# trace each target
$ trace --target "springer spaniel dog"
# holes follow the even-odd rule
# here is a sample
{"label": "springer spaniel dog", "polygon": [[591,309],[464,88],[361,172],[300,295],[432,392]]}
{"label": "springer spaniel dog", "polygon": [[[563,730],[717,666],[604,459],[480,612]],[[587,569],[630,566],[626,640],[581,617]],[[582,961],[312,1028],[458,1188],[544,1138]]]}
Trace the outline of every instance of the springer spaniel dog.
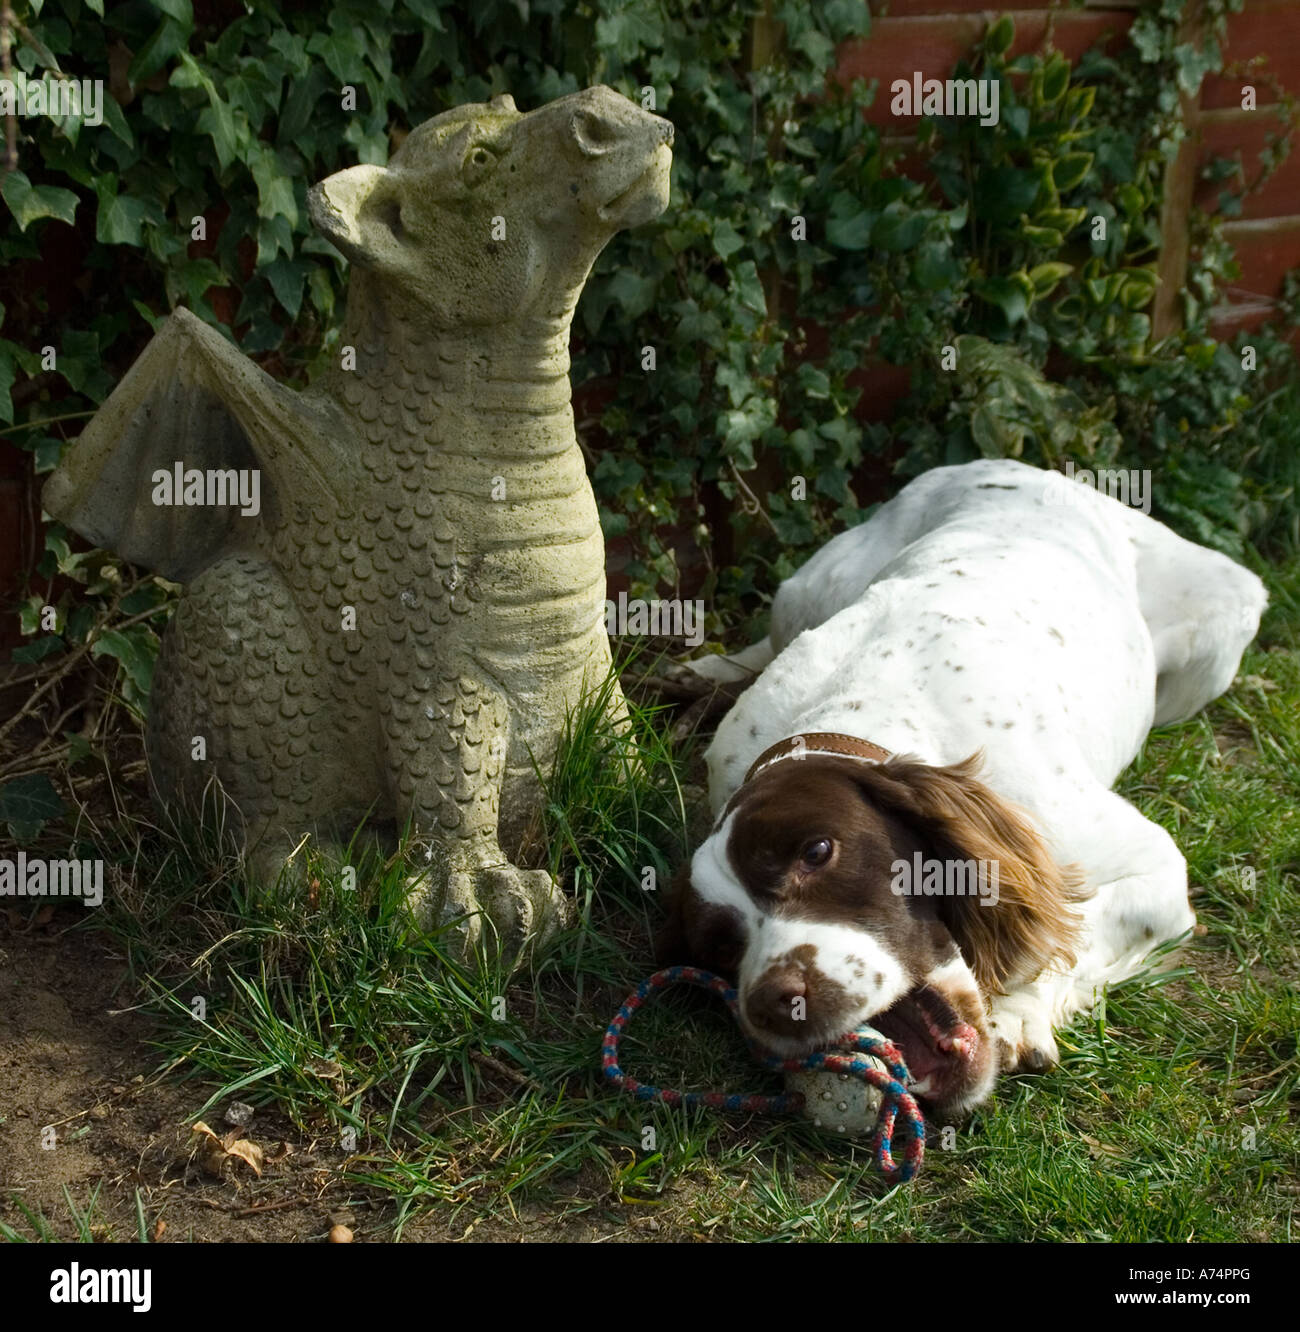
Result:
{"label": "springer spaniel dog", "polygon": [[935,1113],[961,1117],[989,1095],[1000,1070],[1043,1069],[1058,1058],[1053,1030],[1092,1004],[1100,988],[1135,974],[1152,948],[1191,929],[1185,862],[1170,835],[1110,789],[1153,728],[1186,719],[1229,687],[1267,599],[1259,579],[1224,556],[1188,542],[1148,516],[1056,473],[1001,459],[935,469],[913,481],[865,523],[834,538],[777,591],[770,638],[734,658],[693,664],[718,679],[736,662],[765,668],[725,717],[706,755],[715,827],[674,881],[656,951],[662,963],[691,963],[724,974],[738,986],[743,1026],[767,1048],[792,1056],[823,1046],[867,1020],[901,1047],[917,1093]]}

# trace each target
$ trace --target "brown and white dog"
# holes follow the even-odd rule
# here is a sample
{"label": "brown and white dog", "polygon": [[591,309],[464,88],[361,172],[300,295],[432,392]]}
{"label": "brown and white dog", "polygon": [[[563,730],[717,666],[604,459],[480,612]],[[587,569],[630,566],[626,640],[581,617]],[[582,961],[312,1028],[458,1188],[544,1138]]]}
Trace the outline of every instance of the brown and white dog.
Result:
{"label": "brown and white dog", "polygon": [[692,963],[727,975],[738,985],[743,1025],[766,1046],[792,1056],[824,1045],[867,1020],[901,1046],[917,1092],[933,1111],[958,1117],[988,1096],[1000,1070],[1044,1068],[1058,1058],[1053,1029],[1093,1002],[1100,987],[1134,974],[1154,947],[1191,929],[1184,860],[1168,834],[1109,789],[1154,726],[1186,718],[1228,687],[1266,601],[1255,575],[1109,498],[1018,462],[990,461],[938,469],[916,479],[864,525],[839,535],[779,589],[770,640],[741,656],[768,665],[724,719],[707,755],[715,828],[675,880],[656,952],[663,963]]}

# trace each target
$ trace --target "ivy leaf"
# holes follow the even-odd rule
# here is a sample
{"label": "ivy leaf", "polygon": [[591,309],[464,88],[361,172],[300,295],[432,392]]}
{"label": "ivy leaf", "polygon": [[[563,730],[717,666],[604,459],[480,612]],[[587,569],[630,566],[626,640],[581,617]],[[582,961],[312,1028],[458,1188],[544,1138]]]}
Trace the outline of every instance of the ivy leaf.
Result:
{"label": "ivy leaf", "polygon": [[1222,61],[1218,44],[1212,35],[1206,35],[1204,51],[1191,44],[1179,44],[1173,51],[1177,75],[1179,89],[1190,96],[1195,96],[1205,75],[1220,68]]}
{"label": "ivy leaf", "polygon": [[869,247],[876,216],[871,211],[863,210],[852,215],[839,217],[833,216],[828,219],[826,225],[826,238],[828,243],[839,249],[850,251],[861,251]]}
{"label": "ivy leaf", "polygon": [[53,186],[33,186],[26,174],[19,170],[12,170],[4,179],[0,191],[18,224],[20,231],[25,231],[29,224],[44,217],[53,217],[69,224],[74,222],[78,196],[69,190]]}
{"label": "ivy leaf", "polygon": [[313,62],[305,74],[294,79],[280,117],[277,141],[288,144],[296,143],[311,122],[313,112],[317,102],[330,85],[325,71],[320,64]]}
{"label": "ivy leaf", "polygon": [[829,67],[834,54],[834,44],[828,36],[812,26],[808,26],[796,35],[790,45],[804,54],[813,68],[819,71]]}
{"label": "ivy leaf", "polygon": [[191,0],[149,0],[150,5],[164,15],[172,18],[186,28],[193,28],[193,14]]}
{"label": "ivy leaf", "polygon": [[1000,118],[1010,128],[1017,138],[1024,139],[1028,136],[1031,125],[1031,114],[1029,106],[1019,105],[1010,105],[1000,110]]}
{"label": "ivy leaf", "polygon": [[181,50],[180,63],[171,76],[170,85],[180,88],[202,87],[210,103],[196,118],[196,128],[210,136],[217,154],[220,167],[224,170],[237,158],[240,148],[247,140],[247,122],[242,116],[237,123],[232,107],[220,97],[212,80],[187,51]]}
{"label": "ivy leaf", "polygon": [[61,334],[57,355],[57,370],[75,390],[97,401],[105,395],[111,383],[111,378],[103,364],[98,335],[94,331],[66,330]]}
{"label": "ivy leaf", "polygon": [[242,140],[231,107],[219,98],[214,88],[208,87],[210,105],[202,110],[196,120],[197,128],[210,136],[217,154],[219,165],[223,171],[237,159]]}
{"label": "ivy leaf", "polygon": [[157,315],[142,302],[138,300],[132,300],[133,307],[149,326],[152,331],[156,333],[166,320],[167,315]]}
{"label": "ivy leaf", "polygon": [[822,11],[825,22],[835,40],[843,40],[848,37],[866,35],[870,32],[871,16],[866,0],[825,0]]}
{"label": "ivy leaf", "polygon": [[12,386],[16,378],[17,362],[11,349],[12,344],[0,339],[0,421],[12,424],[14,413],[11,394]]}
{"label": "ivy leaf", "polygon": [[620,306],[626,318],[630,320],[638,319],[652,307],[659,283],[658,274],[643,274],[624,267],[612,276],[607,289],[610,295]]}
{"label": "ivy leaf", "polygon": [[983,403],[973,411],[970,418],[971,435],[984,458],[1000,458],[1009,456],[1008,442],[996,415],[989,405]]}
{"label": "ivy leaf", "polygon": [[928,224],[929,218],[925,213],[914,210],[897,200],[888,205],[875,223],[872,233],[872,245],[890,252],[903,252],[911,249],[919,242]]}
{"label": "ivy leaf", "polygon": [[685,342],[690,343],[701,342],[715,351],[723,349],[725,342],[722,326],[717,316],[711,311],[701,310],[697,302],[691,300],[679,304],[676,309],[679,313],[678,336]]}
{"label": "ivy leaf", "polygon": [[140,697],[148,697],[155,661],[155,654],[148,645],[148,633],[140,634],[138,625],[135,631],[129,633],[117,630],[105,630],[90,649],[93,657],[109,656],[117,660],[126,676],[135,687]]}
{"label": "ivy leaf", "polygon": [[249,168],[259,190],[258,216],[264,218],[286,217],[292,229],[298,222],[298,212],[291,175],[274,150],[267,148],[249,162]]}
{"label": "ivy leaf", "polygon": [[978,173],[974,189],[975,211],[977,216],[992,222],[1012,222],[1031,209],[1042,187],[1037,171],[1011,166],[999,166],[986,169]]}
{"label": "ivy leaf", "polygon": [[127,75],[129,82],[136,86],[146,82],[166,65],[172,57],[184,51],[192,23],[188,27],[169,17],[164,17],[151,36],[139,50],[128,68]]}
{"label": "ivy leaf", "polygon": [[939,241],[927,241],[919,248],[912,272],[917,283],[924,291],[935,291],[956,283],[961,277],[961,266],[953,255],[951,246]]}
{"label": "ivy leaf", "polygon": [[787,437],[787,444],[798,460],[801,466],[809,467],[813,464],[816,453],[816,439],[812,432],[804,428],[800,427],[791,432]]}
{"label": "ivy leaf", "polygon": [[66,645],[61,637],[56,634],[48,634],[30,643],[24,644],[11,650],[11,658],[15,663],[33,664],[65,650]]}
{"label": "ivy leaf", "polygon": [[733,275],[733,288],[742,305],[760,316],[767,315],[765,294],[754,261],[748,259],[737,268]]}
{"label": "ivy leaf", "polygon": [[176,298],[181,297],[189,308],[194,309],[199,306],[211,288],[228,285],[228,279],[218,265],[208,258],[184,259],[177,272],[168,274],[168,296],[177,304]]}
{"label": "ivy leaf", "polygon": [[976,288],[977,294],[985,301],[1001,310],[1009,326],[1013,326],[1025,318],[1028,311],[1028,303],[1025,292],[1020,284],[1007,277],[991,277],[983,280]]}
{"label": "ivy leaf", "polygon": [[34,454],[34,470],[37,475],[43,475],[53,470],[59,463],[63,450],[63,441],[51,436],[43,435],[36,441],[28,446]]}
{"label": "ivy leaf", "polygon": [[1129,38],[1144,63],[1155,63],[1161,60],[1164,46],[1163,31],[1154,12],[1148,10],[1138,14],[1130,28]]}
{"label": "ivy leaf", "polygon": [[33,773],[13,779],[0,788],[0,821],[7,824],[11,836],[17,843],[34,841],[44,824],[64,814],[64,805],[48,777],[42,773]]}
{"label": "ivy leaf", "polygon": [[445,30],[439,10],[437,0],[402,0],[403,6],[418,18],[424,27],[433,31],[440,32]]}
{"label": "ivy leaf", "polygon": [[96,182],[98,208],[96,224],[96,240],[102,244],[123,244],[138,247],[144,246],[143,226],[146,222],[157,225],[165,220],[157,203],[136,196],[119,194],[117,176],[108,172]]}
{"label": "ivy leaf", "polygon": [[797,374],[799,383],[806,397],[812,400],[824,401],[829,399],[831,390],[829,378],[824,370],[808,362],[804,362],[799,365]]}
{"label": "ivy leaf", "polygon": [[104,123],[121,142],[129,148],[134,148],[135,144],[134,136],[121,108],[113,97],[110,95],[103,98],[103,115]]}
{"label": "ivy leaf", "polygon": [[728,218],[723,218],[714,225],[712,236],[713,247],[716,253],[724,259],[743,247],[744,241]]}

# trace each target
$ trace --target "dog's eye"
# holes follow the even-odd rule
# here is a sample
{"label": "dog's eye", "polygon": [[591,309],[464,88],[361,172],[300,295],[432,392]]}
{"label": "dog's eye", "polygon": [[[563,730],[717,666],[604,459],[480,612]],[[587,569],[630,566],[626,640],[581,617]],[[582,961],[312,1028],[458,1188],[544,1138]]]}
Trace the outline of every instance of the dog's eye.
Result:
{"label": "dog's eye", "polygon": [[833,854],[833,844],[831,840],[823,838],[810,843],[805,846],[801,854],[801,862],[803,866],[810,868],[817,868],[827,863]]}

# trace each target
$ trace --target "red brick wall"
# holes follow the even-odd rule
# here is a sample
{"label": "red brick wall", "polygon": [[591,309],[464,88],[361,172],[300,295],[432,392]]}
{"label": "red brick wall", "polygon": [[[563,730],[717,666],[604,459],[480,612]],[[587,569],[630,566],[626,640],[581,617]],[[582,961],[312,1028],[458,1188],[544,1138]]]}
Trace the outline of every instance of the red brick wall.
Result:
{"label": "red brick wall", "polygon": [[[919,69],[933,77],[943,77],[1001,13],[1011,13],[1016,21],[1015,53],[1035,48],[1050,33],[1053,44],[1073,61],[1108,32],[1119,42],[1134,18],[1135,0],[1098,0],[1083,10],[1055,8],[1036,0],[1011,0],[994,8],[977,0],[876,0],[871,6],[873,22],[869,37],[844,44],[839,60],[839,75],[880,79],[876,100],[867,117],[904,146],[913,136],[914,123],[892,118],[887,91],[891,81]],[[1245,72],[1231,72],[1205,81],[1193,111],[1190,168],[1198,175],[1214,159],[1240,152],[1247,181],[1260,176],[1259,153],[1270,136],[1282,132],[1273,81],[1290,95],[1300,97],[1300,0],[1250,0],[1243,13],[1229,16],[1224,69],[1260,62]],[[1216,336],[1229,337],[1238,327],[1255,325],[1267,318],[1287,272],[1300,264],[1300,143],[1296,151],[1258,193],[1245,199],[1240,217],[1225,221],[1225,235],[1233,245],[1243,272],[1212,320]],[[1224,184],[1197,180],[1195,203],[1213,212]],[[1255,86],[1259,110],[1241,110],[1243,84]],[[904,157],[907,174],[923,170],[923,163]],[[888,377],[881,376],[881,388],[888,392]]]}
{"label": "red brick wall", "polygon": [[[1269,81],[1274,81],[1289,95],[1300,98],[1300,4],[1295,0],[1249,0],[1244,13],[1230,17],[1224,55],[1227,72],[1236,64],[1248,67],[1245,72],[1230,72],[1204,81],[1197,114],[1198,166],[1240,150],[1247,179],[1254,180],[1261,172],[1257,156],[1269,135],[1278,135],[1285,127],[1273,110],[1278,102]],[[1300,264],[1300,141],[1296,150],[1258,194],[1245,199],[1240,217],[1224,221],[1224,234],[1232,243],[1242,270],[1214,324],[1217,336],[1230,336],[1237,328],[1254,326],[1268,317],[1272,299],[1279,295],[1286,272]],[[1198,187],[1197,202],[1213,211],[1220,187],[1206,181]],[[1241,110],[1242,88],[1247,83],[1254,85],[1260,110]]]}

